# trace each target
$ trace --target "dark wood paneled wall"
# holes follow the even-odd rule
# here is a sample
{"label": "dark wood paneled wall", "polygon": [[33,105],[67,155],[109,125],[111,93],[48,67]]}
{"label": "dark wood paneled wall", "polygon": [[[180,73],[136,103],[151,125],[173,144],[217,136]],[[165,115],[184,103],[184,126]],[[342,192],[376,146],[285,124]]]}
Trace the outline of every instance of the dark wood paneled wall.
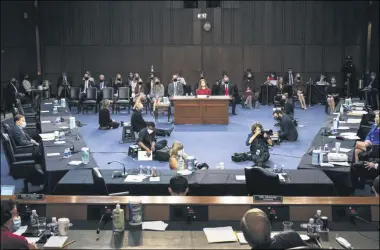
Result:
{"label": "dark wood paneled wall", "polygon": [[[180,1],[42,1],[40,5],[40,28],[42,47],[43,72],[45,77],[55,82],[61,72],[65,71],[74,76],[74,81],[79,81],[85,70],[90,70],[95,77],[102,72],[108,78],[120,72],[124,75],[131,71],[138,72],[146,79],[151,65],[166,84],[173,73],[181,72],[188,82],[194,84],[199,78],[200,69],[203,69],[208,81],[213,82],[220,77],[222,70],[226,70],[233,82],[241,82],[243,72],[248,68],[252,69],[258,82],[263,82],[266,74],[273,70],[281,75],[291,66],[295,71],[303,72],[304,78],[315,77],[322,71],[340,77],[340,69],[345,56],[351,55],[359,73],[364,69],[368,14],[367,1],[224,1],[221,9],[207,9],[204,1],[199,1],[199,9],[183,9]],[[197,19],[197,13],[206,12],[213,27],[209,33],[202,30],[203,21]],[[373,23],[373,32],[372,54],[378,52],[378,20]],[[372,66],[378,65],[378,57],[374,56],[371,60]]]}

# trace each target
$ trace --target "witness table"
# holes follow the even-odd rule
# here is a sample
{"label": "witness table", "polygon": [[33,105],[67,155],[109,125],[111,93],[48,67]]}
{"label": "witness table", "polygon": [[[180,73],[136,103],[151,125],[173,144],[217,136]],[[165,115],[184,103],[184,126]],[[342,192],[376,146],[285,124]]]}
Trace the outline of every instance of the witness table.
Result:
{"label": "witness table", "polygon": [[228,96],[209,96],[204,98],[189,96],[175,96],[172,100],[174,104],[174,123],[177,124],[229,124],[229,102],[230,100]]}

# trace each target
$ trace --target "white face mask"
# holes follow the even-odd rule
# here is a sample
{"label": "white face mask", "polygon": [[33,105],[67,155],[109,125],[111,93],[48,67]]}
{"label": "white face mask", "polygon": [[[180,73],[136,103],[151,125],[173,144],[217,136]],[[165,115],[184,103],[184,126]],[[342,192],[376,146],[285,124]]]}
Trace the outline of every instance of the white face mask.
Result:
{"label": "white face mask", "polygon": [[373,81],[375,78],[375,76],[372,75],[371,78]]}
{"label": "white face mask", "polygon": [[153,132],[154,131],[150,129],[146,130],[148,131],[148,134],[152,134]]}
{"label": "white face mask", "polygon": [[13,221],[13,230],[11,231],[17,231],[21,226],[21,218],[18,216],[14,218]]}
{"label": "white face mask", "polygon": [[26,126],[26,122],[25,121],[23,122],[19,125],[23,128],[27,127]]}
{"label": "white face mask", "polygon": [[180,156],[182,156],[184,152],[182,151],[184,150],[180,150],[176,153]]}

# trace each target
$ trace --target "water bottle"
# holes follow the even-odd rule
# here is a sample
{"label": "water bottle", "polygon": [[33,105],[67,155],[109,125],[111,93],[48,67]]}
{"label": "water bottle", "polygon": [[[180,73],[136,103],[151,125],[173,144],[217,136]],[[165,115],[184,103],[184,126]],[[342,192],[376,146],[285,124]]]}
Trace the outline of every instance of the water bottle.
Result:
{"label": "water bottle", "polygon": [[324,152],[329,152],[329,149],[328,144],[325,144],[324,147]]}
{"label": "water bottle", "polygon": [[275,164],[273,168],[273,172],[276,173],[278,172],[277,165]]}
{"label": "water bottle", "polygon": [[344,112],[344,110],[343,105],[340,105],[340,114],[343,114]]}
{"label": "water bottle", "polygon": [[64,157],[62,158],[68,158],[68,153],[69,149],[67,147],[64,151]]}
{"label": "water bottle", "polygon": [[282,164],[280,168],[279,173],[283,173],[284,168],[284,164]]}
{"label": "water bottle", "polygon": [[152,176],[151,168],[149,165],[147,168],[146,175],[148,176]]}
{"label": "water bottle", "polygon": [[178,160],[178,165],[177,167],[178,171],[181,171],[185,169],[185,163],[183,157],[180,156]]}
{"label": "water bottle", "polygon": [[220,169],[224,169],[224,162],[222,161],[220,161],[219,165]]}
{"label": "water bottle", "polygon": [[58,109],[57,106],[54,106],[53,111],[54,114],[58,113]]}
{"label": "water bottle", "polygon": [[314,220],[315,219],[311,218],[310,217],[309,222],[307,226],[307,233],[308,235],[312,235],[315,234],[315,227]]}
{"label": "water bottle", "polygon": [[67,156],[69,159],[72,155],[72,153],[70,149],[68,149]]}
{"label": "water bottle", "polygon": [[84,148],[86,147],[82,148],[82,160],[84,164],[88,164],[89,162],[89,148]]}
{"label": "water bottle", "polygon": [[195,160],[193,156],[188,156],[187,161],[187,168],[189,171],[193,171],[195,162]]}
{"label": "water bottle", "polygon": [[143,167],[144,166],[140,165],[139,170],[139,175],[144,175]]}
{"label": "water bottle", "polygon": [[32,213],[30,217],[30,223],[32,227],[38,227],[38,213],[37,215],[36,210],[32,210]]}

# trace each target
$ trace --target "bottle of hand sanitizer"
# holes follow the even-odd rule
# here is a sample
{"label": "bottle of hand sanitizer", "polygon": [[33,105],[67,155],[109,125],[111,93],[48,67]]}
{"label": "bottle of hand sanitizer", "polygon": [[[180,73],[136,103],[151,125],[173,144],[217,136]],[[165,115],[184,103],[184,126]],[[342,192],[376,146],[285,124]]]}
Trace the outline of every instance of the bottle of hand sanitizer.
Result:
{"label": "bottle of hand sanitizer", "polygon": [[112,215],[113,223],[113,230],[116,232],[120,232],[124,231],[125,226],[124,215],[124,210],[120,208],[120,204],[118,203],[113,211]]}

